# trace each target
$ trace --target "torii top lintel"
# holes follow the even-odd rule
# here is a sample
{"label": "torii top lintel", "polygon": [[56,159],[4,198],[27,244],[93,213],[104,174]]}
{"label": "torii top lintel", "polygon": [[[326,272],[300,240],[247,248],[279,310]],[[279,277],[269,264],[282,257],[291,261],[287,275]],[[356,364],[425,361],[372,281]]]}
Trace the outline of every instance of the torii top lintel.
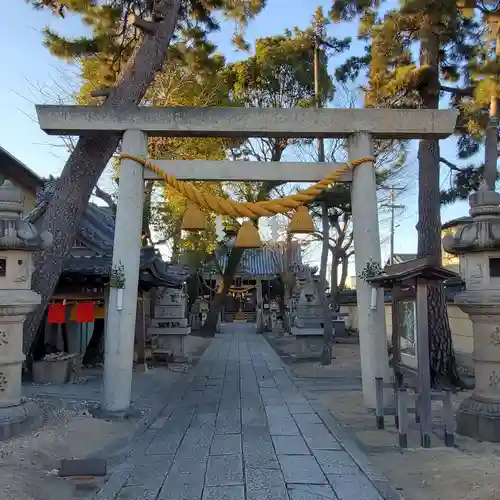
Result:
{"label": "torii top lintel", "polygon": [[358,132],[370,132],[374,139],[416,139],[445,138],[453,134],[458,114],[455,110],[419,110],[367,108],[363,109],[266,108],[218,107],[199,108],[179,107],[133,107],[109,108],[105,106],[83,106],[37,105],[38,122],[42,130],[51,135],[83,135],[95,132],[122,132],[128,129],[142,130],[152,136],[193,137],[242,137],[344,138]]}

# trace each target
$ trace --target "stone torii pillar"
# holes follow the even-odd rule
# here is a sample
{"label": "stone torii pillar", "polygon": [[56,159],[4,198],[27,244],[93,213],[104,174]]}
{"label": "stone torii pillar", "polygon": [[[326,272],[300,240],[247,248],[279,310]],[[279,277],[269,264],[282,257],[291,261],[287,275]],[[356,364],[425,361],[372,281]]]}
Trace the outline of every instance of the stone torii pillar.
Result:
{"label": "stone torii pillar", "polygon": [[[390,369],[388,355],[388,347],[385,320],[385,312],[383,294],[383,289],[376,289],[377,298],[375,308],[371,307],[372,286],[360,279],[356,279],[358,321],[363,393],[365,403],[368,408],[376,409],[376,401],[375,378],[382,377],[386,382],[390,382]],[[366,162],[354,168],[351,197],[353,223],[356,275],[359,276],[369,260],[381,264],[381,256],[378,220],[375,170],[372,162]],[[372,135],[368,132],[360,132],[350,136],[348,140],[348,152],[350,161],[373,155],[372,144]]]}
{"label": "stone torii pillar", "polygon": [[[111,287],[106,315],[105,342],[104,385],[100,410],[106,415],[124,416],[130,407],[137,302],[144,192],[144,181],[143,166],[133,161],[124,159],[121,163],[120,171],[119,192],[116,215],[112,268],[124,270],[124,288]],[[124,134],[122,145],[123,153],[147,158],[147,135],[139,130],[127,130]]]}

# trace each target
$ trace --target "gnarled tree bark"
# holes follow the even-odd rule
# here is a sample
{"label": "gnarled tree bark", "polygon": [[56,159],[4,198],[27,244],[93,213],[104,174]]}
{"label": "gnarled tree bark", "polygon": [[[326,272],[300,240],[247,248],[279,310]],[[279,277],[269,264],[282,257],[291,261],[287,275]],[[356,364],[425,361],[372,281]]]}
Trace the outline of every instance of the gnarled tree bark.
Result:
{"label": "gnarled tree bark", "polygon": [[[439,140],[420,140],[418,151],[419,167],[419,192],[418,205],[419,221],[417,225],[418,237],[418,257],[430,257],[436,266],[441,266],[441,242],[440,193],[440,153]],[[431,379],[434,386],[439,379],[457,386],[460,382],[452,342],[452,338],[443,286],[439,284],[429,286],[428,297],[428,321],[430,341],[430,363]],[[420,51],[420,67],[432,68],[432,72],[426,72],[431,76],[426,83],[420,90],[423,107],[427,109],[438,109],[440,88],[439,75],[439,53],[440,43],[438,29],[434,29],[432,15],[428,15],[427,29],[422,31]]]}
{"label": "gnarled tree bark", "polygon": [[200,335],[208,337],[213,337],[216,331],[218,319],[223,305],[236,274],[240,262],[244,252],[244,249],[240,248],[233,248],[228,257],[221,283],[213,300],[211,301],[209,310],[205,322],[200,331]]}
{"label": "gnarled tree bark", "polygon": [[[32,288],[42,296],[41,304],[27,319],[24,326],[24,352],[29,355],[38,326],[59,278],[65,260],[71,249],[84,212],[92,192],[106,165],[115,151],[121,139],[120,135],[109,133],[98,133],[80,137],[63,170],[49,204],[42,224],[44,229],[51,232],[54,239],[52,247],[39,254],[32,280]],[[152,34],[146,34],[142,40],[136,47],[130,59],[117,79],[116,85],[111,90],[102,107],[113,109],[118,107],[138,105],[157,74],[161,69],[166,58],[169,45],[177,23],[181,0],[156,0],[157,8],[166,14],[163,18],[152,24],[154,28]]]}

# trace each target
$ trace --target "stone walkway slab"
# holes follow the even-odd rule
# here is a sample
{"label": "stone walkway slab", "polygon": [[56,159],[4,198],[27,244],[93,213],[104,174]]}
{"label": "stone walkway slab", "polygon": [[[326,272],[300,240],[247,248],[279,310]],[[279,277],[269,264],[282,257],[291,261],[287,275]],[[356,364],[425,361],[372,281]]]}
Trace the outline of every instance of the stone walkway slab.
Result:
{"label": "stone walkway slab", "polygon": [[108,481],[94,499],[99,500],[133,499],[166,500],[385,500],[360,465],[359,457],[353,458],[319,409],[305,397],[272,348],[250,325],[226,325],[223,332],[217,335],[195,368],[183,376],[167,405],[150,424],[129,454],[127,461],[114,471]]}

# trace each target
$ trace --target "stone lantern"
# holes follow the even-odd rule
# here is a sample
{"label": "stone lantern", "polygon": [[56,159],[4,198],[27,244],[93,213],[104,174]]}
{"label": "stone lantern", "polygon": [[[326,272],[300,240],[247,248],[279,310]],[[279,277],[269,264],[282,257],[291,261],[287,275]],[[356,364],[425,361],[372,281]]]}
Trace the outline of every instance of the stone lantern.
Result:
{"label": "stone lantern", "polygon": [[466,289],[455,296],[455,302],[471,319],[473,326],[475,381],[475,389],[472,396],[462,403],[457,414],[457,432],[476,439],[494,442],[500,442],[500,194],[488,189],[485,182],[478,191],[469,197],[471,221],[461,226],[453,236],[443,237],[443,248],[449,253],[459,255],[460,263],[460,271],[466,282]]}
{"label": "stone lantern", "polygon": [[23,402],[21,389],[22,367],[25,358],[23,351],[23,324],[27,314],[34,310],[41,300],[40,296],[31,290],[31,279],[33,264],[33,253],[49,243],[51,239],[47,232],[39,236],[35,227],[21,219],[24,206],[24,195],[21,190],[8,181],[2,178],[0,182],[0,440],[8,438],[20,432],[29,424],[33,416],[33,403]]}

